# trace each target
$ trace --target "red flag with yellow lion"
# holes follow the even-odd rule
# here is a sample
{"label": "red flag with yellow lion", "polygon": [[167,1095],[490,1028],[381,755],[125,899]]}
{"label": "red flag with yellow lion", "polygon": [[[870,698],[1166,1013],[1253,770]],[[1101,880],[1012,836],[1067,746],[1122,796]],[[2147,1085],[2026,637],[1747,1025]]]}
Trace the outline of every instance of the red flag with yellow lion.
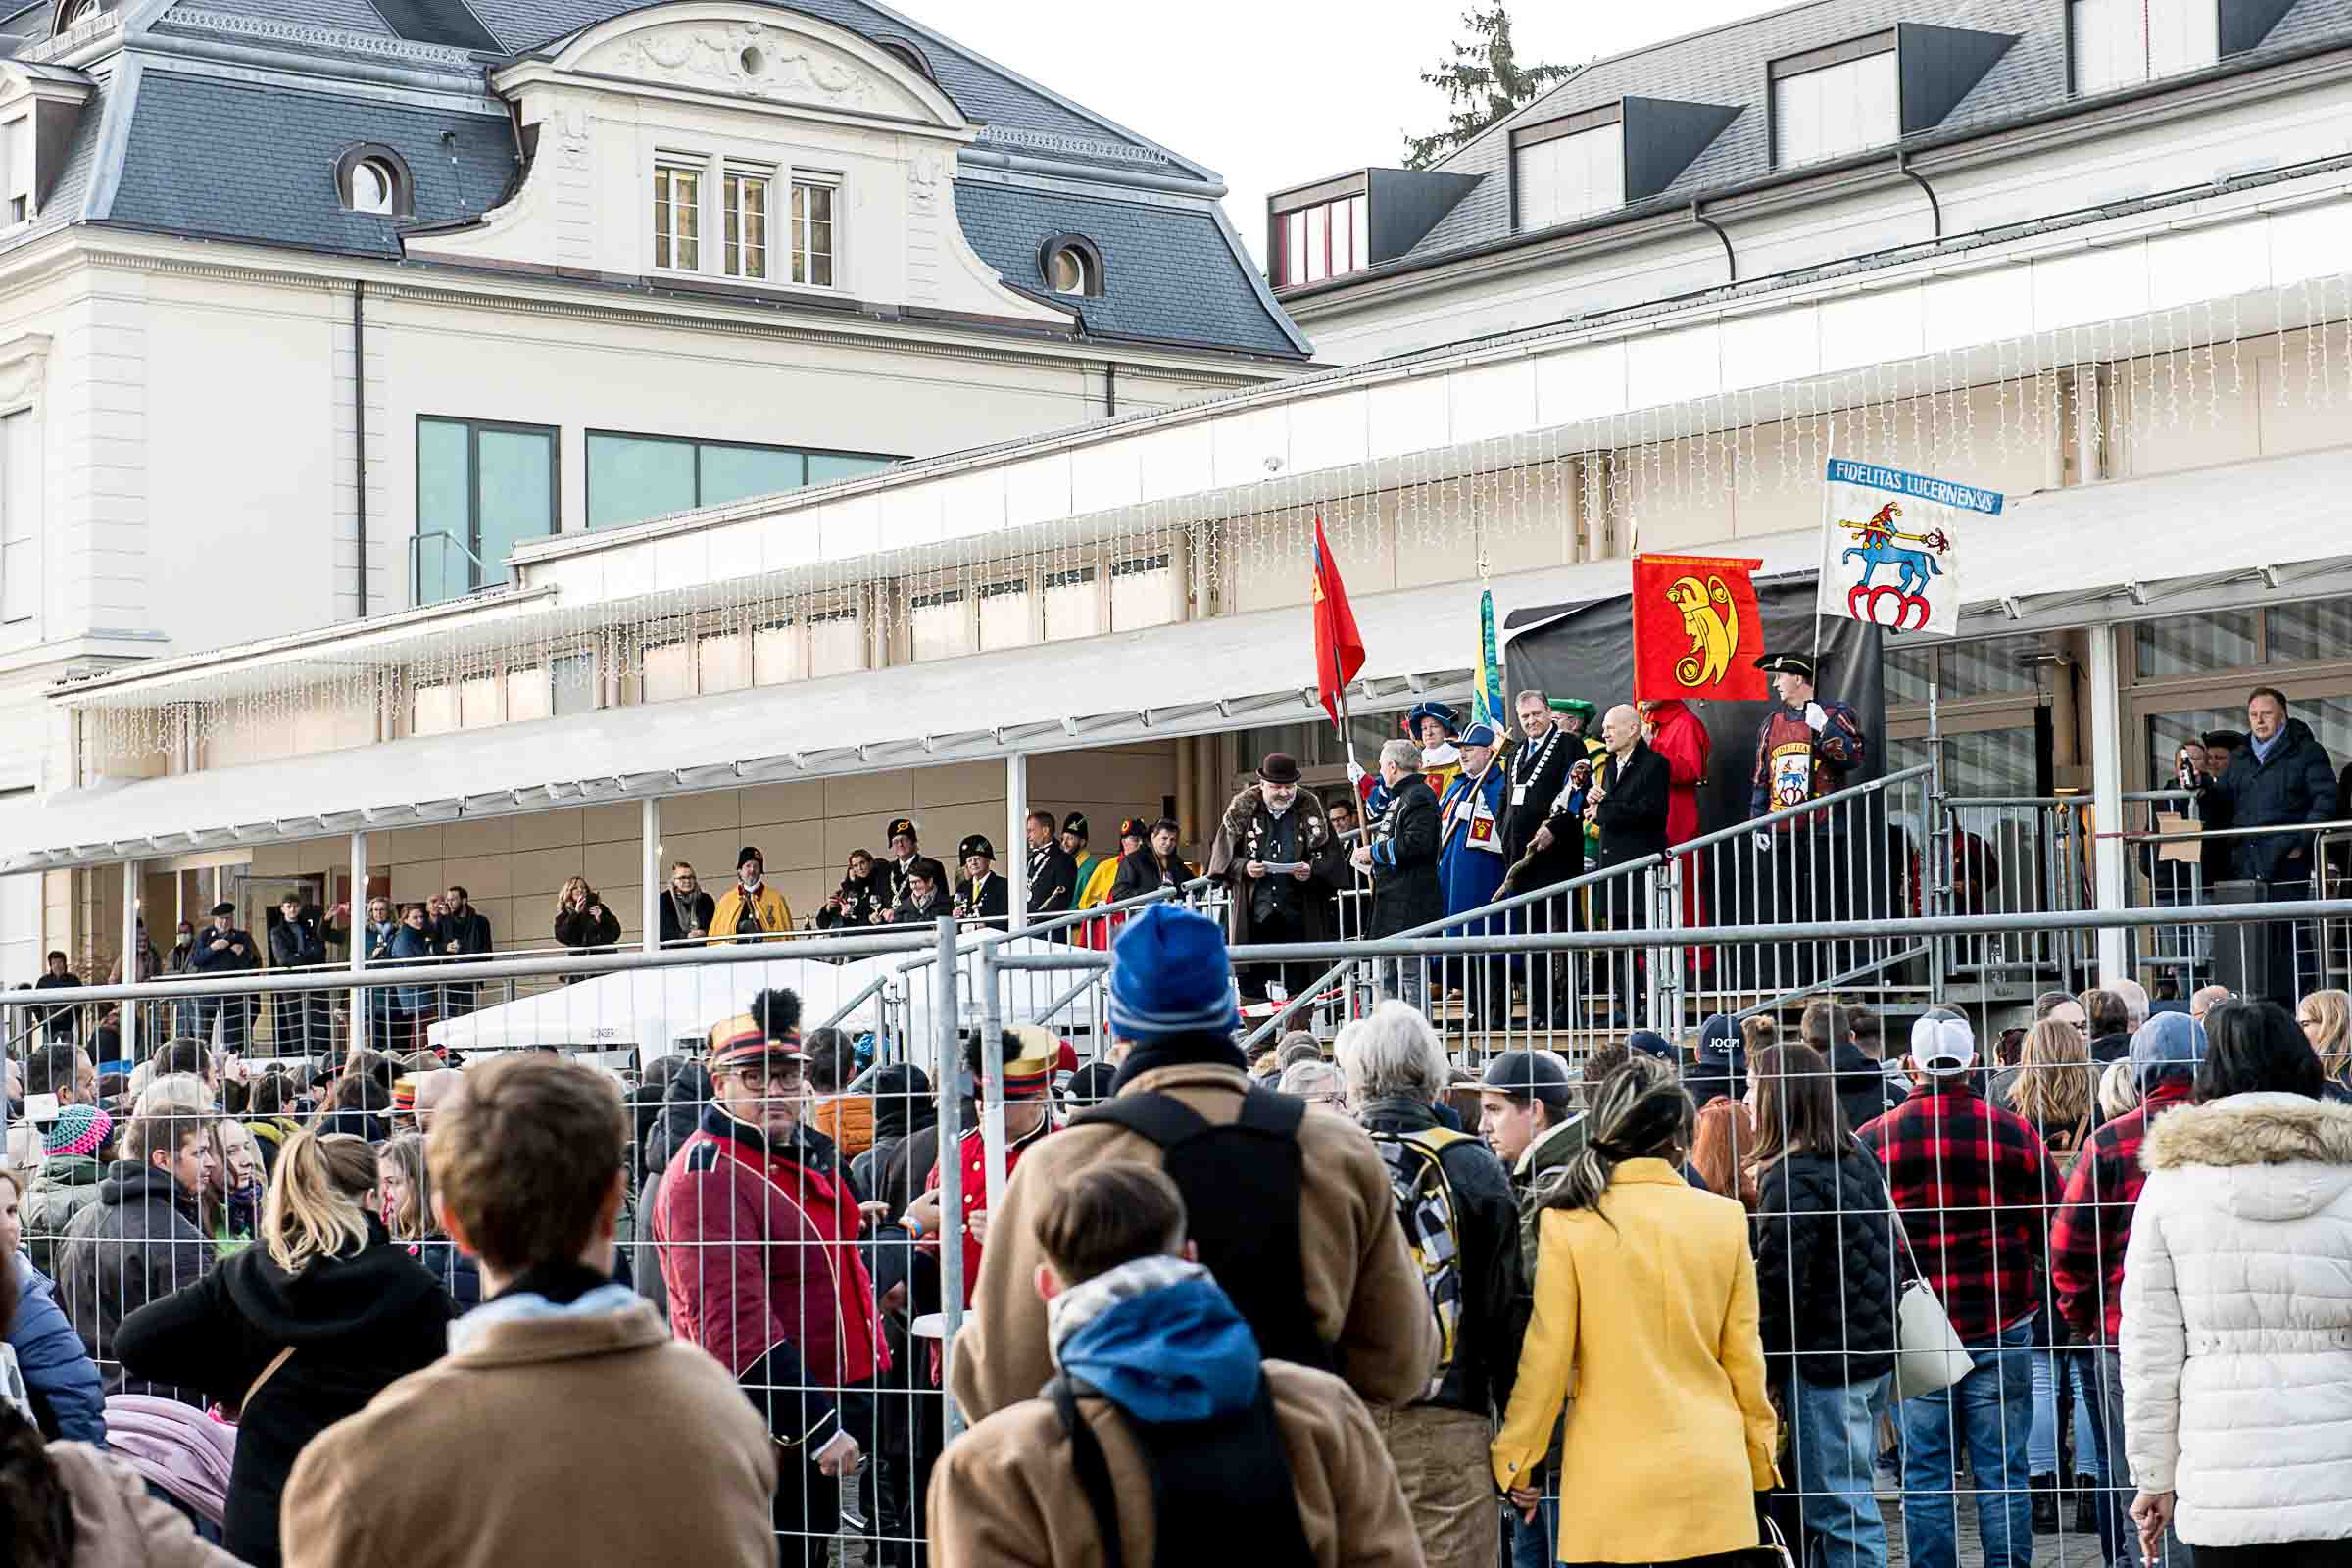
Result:
{"label": "red flag with yellow lion", "polygon": [[1757,560],[1670,556],[1636,556],[1632,562],[1635,696],[1638,701],[1682,700],[1762,701],[1770,695],[1768,679],[1754,664],[1764,652],[1762,619],[1750,574],[1762,564]]}

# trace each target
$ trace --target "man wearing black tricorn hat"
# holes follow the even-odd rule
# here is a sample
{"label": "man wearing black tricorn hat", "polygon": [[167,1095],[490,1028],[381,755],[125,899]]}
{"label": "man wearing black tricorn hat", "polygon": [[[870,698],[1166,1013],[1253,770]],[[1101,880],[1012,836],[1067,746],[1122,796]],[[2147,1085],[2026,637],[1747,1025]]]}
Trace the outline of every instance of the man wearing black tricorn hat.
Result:
{"label": "man wearing black tricorn hat", "polygon": [[[1859,773],[1867,755],[1867,740],[1853,708],[1817,695],[1813,658],[1787,651],[1756,660],[1757,667],[1772,676],[1777,702],[1760,728],[1751,786],[1750,819],[1761,818],[1838,792]],[[1839,896],[1839,880],[1852,878],[1854,845],[1833,847],[1821,836],[1843,825],[1819,812],[1760,827],[1753,836],[1760,859],[1756,881],[1773,889],[1772,902],[1760,914],[1778,922],[1836,918],[1848,902]],[[1800,972],[1775,976],[1788,983],[1802,983],[1807,976]],[[1800,945],[1792,956],[1800,960],[1812,957],[1811,950]]]}
{"label": "man wearing black tricorn hat", "polygon": [[979,919],[1004,930],[1008,924],[1008,886],[1003,876],[995,871],[993,843],[983,834],[966,835],[958,847],[958,859],[964,873],[955,884],[955,910],[958,919]]}

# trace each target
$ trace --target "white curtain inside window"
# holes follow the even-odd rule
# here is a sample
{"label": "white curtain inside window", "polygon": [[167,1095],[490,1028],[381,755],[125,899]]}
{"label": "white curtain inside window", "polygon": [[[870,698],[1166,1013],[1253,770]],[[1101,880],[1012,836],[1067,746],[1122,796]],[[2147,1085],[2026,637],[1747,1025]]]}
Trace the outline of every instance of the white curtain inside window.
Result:
{"label": "white curtain inside window", "polygon": [[1783,168],[1824,161],[1897,141],[1900,124],[1896,52],[1887,51],[1777,79],[1772,92],[1777,163]]}
{"label": "white curtain inside window", "polygon": [[1622,125],[1605,125],[1519,149],[1514,163],[1520,229],[1535,230],[1622,207],[1625,197]]}

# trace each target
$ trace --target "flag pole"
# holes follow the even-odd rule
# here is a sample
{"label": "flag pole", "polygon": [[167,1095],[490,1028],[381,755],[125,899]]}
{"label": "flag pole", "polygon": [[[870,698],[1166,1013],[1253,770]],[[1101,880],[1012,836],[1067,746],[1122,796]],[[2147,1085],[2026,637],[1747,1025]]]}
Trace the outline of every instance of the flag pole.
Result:
{"label": "flag pole", "polygon": [[1820,551],[1815,589],[1815,603],[1813,620],[1812,662],[1818,676],[1823,629],[1823,598],[1827,584],[1832,524],[1832,507],[1829,474],[1836,460],[1833,456],[1824,466],[1821,486],[1822,504]]}

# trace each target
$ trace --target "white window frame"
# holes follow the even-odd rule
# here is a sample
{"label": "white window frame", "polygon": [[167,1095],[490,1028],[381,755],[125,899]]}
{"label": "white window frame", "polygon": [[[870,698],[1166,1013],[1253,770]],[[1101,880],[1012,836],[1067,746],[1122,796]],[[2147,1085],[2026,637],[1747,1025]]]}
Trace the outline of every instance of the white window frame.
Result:
{"label": "white window frame", "polygon": [[[1599,125],[1515,147],[1513,172],[1519,230],[1526,233],[1570,222],[1623,207],[1626,199],[1622,122]],[[1566,199],[1573,180],[1574,199]]]}
{"label": "white window frame", "polygon": [[[663,148],[654,154],[645,210],[647,219],[648,264],[649,271],[699,274],[707,271],[711,234],[709,219],[711,162],[707,156]],[[691,265],[680,265],[680,234],[676,220],[684,205],[676,200],[675,175],[691,175],[695,184],[693,243],[696,257]],[[673,177],[668,200],[669,226],[665,234],[655,210],[661,202],[661,182],[665,174]],[[666,238],[670,255],[666,262],[662,260],[662,243]]]}
{"label": "white window frame", "polygon": [[2066,21],[2070,74],[2069,91],[2079,97],[2122,89],[2215,65],[2219,59],[2219,5],[2216,0],[2068,0]]}
{"label": "white window frame", "polygon": [[39,215],[35,199],[35,128],[30,107],[35,100],[26,98],[26,111],[0,119],[0,228],[11,228],[31,223]]}
{"label": "white window frame", "polygon": [[[780,172],[775,165],[729,158],[721,168],[719,177],[720,245],[718,258],[720,274],[740,282],[763,284],[775,282],[776,233],[775,196]],[[729,187],[735,181],[757,181],[766,188],[757,240],[762,269],[757,275],[741,269],[741,259],[752,243],[745,231],[740,204],[729,200]],[[731,268],[726,257],[731,249],[737,254],[737,265]]]}
{"label": "white window frame", "polygon": [[[837,171],[794,168],[783,178],[786,198],[782,226],[785,232],[783,275],[771,280],[796,288],[842,292],[845,288],[845,252],[844,237],[847,186],[846,176]],[[796,256],[813,254],[807,231],[814,220],[805,214],[797,222],[793,217],[795,196],[804,188],[822,188],[830,193],[829,247],[828,252],[830,281],[820,283],[797,276]]]}

